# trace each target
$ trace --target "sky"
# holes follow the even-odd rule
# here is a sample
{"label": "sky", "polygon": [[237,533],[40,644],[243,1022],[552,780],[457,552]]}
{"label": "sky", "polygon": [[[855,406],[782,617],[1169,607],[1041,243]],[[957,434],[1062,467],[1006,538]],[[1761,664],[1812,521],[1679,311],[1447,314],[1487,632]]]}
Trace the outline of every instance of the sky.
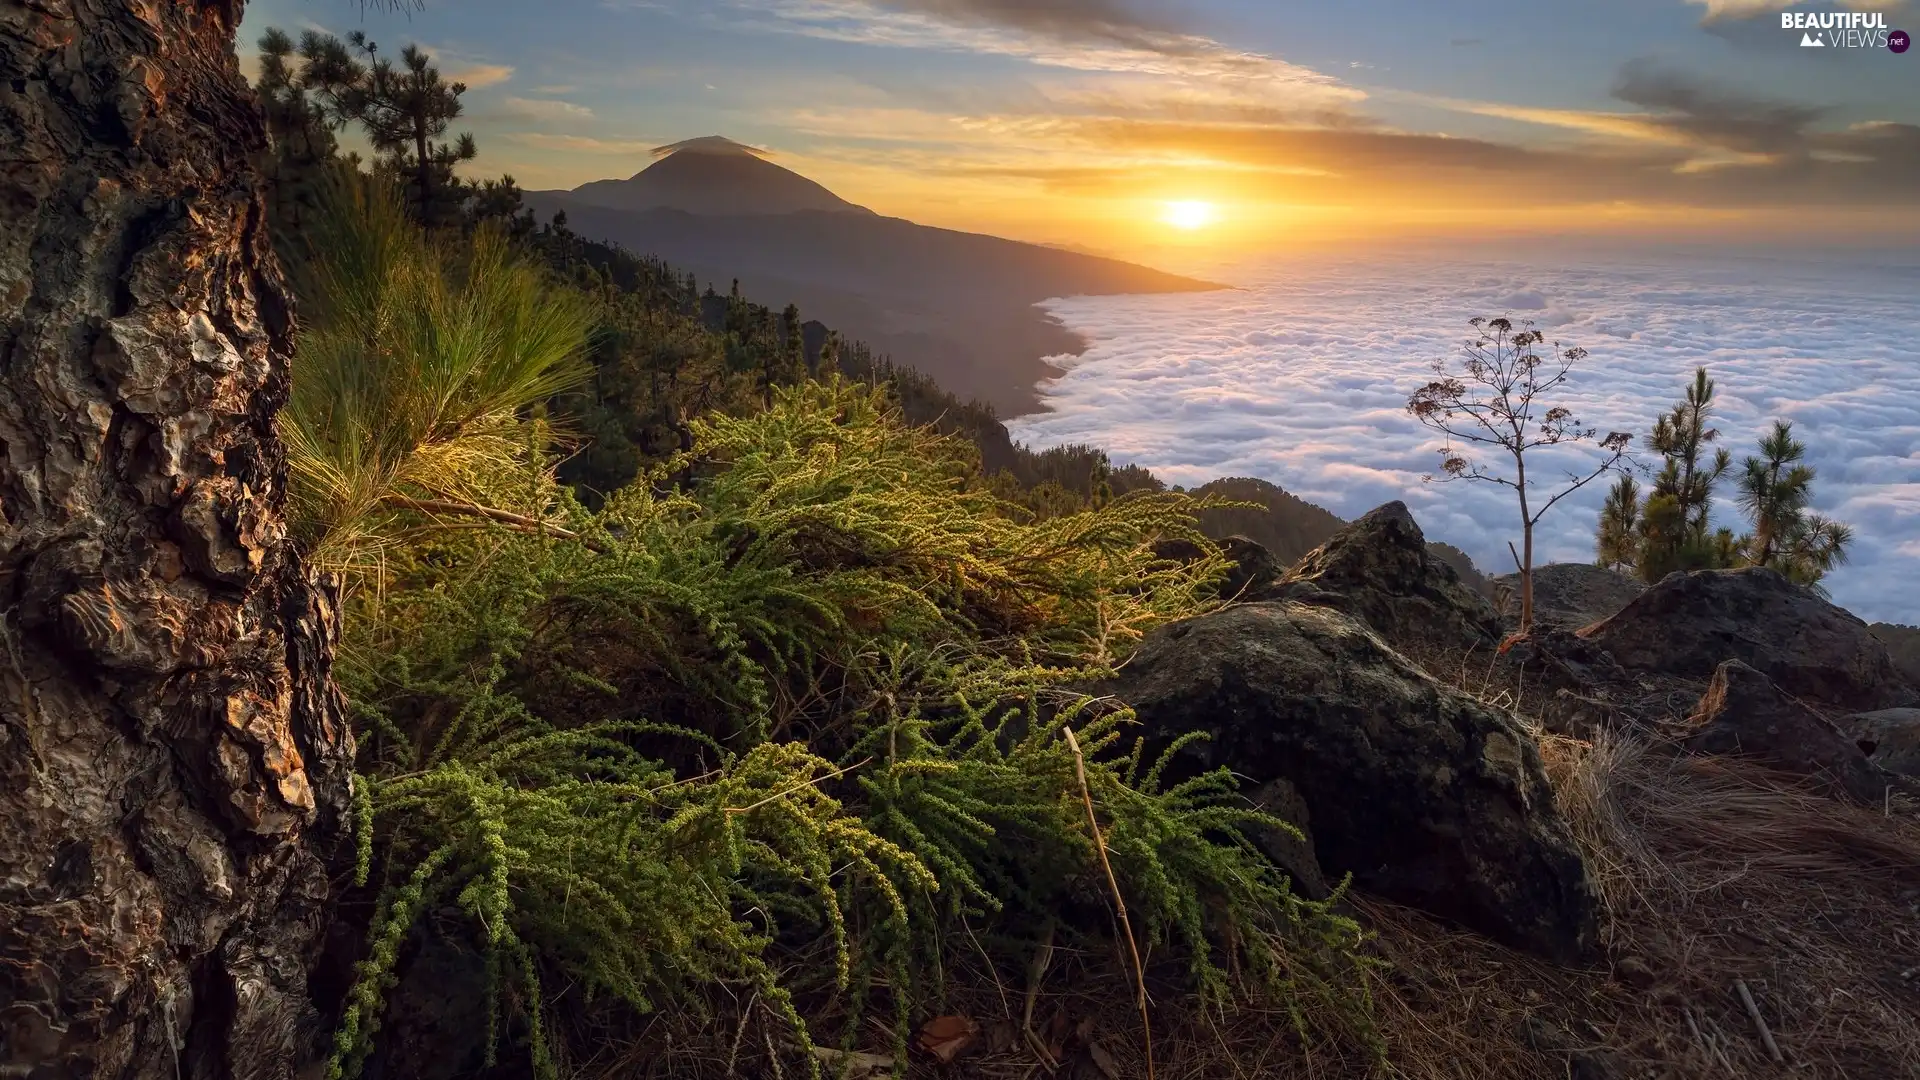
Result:
{"label": "sky", "polygon": [[[1802,31],[1781,28],[1781,13],[1828,13],[1856,8],[1769,0],[1169,0],[433,0],[403,13],[345,0],[260,0],[249,5],[239,40],[244,69],[264,28],[364,30],[389,53],[416,41],[468,87],[461,126],[479,139],[474,175],[512,174],[525,189],[562,188],[644,169],[655,146],[716,133],[771,151],[771,158],[874,210],[931,224],[1133,255],[1201,247],[1209,252],[1427,235],[1639,234],[1869,244],[1920,240],[1920,50],[1801,45]],[[1910,2],[1858,6],[1891,30],[1920,31],[1920,5]],[[1169,225],[1171,202],[1207,203],[1199,228]]]}

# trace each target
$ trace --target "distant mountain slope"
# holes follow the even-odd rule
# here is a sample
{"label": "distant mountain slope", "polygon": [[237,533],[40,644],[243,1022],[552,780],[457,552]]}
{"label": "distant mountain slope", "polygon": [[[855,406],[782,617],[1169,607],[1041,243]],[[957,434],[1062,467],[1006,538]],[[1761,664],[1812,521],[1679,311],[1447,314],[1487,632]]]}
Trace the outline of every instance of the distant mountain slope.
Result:
{"label": "distant mountain slope", "polygon": [[543,216],[563,209],[573,230],[681,264],[737,267],[743,283],[750,276],[780,278],[857,292],[876,301],[1037,301],[1065,295],[1206,291],[1222,286],[1109,258],[982,235],[920,225],[904,219],[823,211],[804,211],[774,215],[707,215],[666,208],[635,212],[588,204],[573,194],[528,193],[525,203]]}
{"label": "distant mountain slope", "polygon": [[1036,382],[1058,373],[1043,358],[1083,350],[1086,343],[1033,306],[1046,299],[1072,295],[1204,291],[1223,286],[1100,256],[923,225],[870,213],[735,144],[693,139],[628,181],[598,181],[571,192],[527,192],[525,202],[543,220],[563,210],[572,231],[685,267],[724,293],[736,279],[744,291],[777,307],[791,301],[813,317],[928,375],[956,395],[989,403],[1003,416],[1037,410]]}
{"label": "distant mountain slope", "polygon": [[822,185],[763,159],[757,150],[718,136],[709,136],[657,148],[654,152],[662,158],[627,180],[610,179],[591,182],[569,192],[548,191],[532,193],[543,196],[567,196],[577,202],[617,210],[640,211],[669,207],[703,215],[761,215],[813,211],[871,214],[869,210],[839,198]]}

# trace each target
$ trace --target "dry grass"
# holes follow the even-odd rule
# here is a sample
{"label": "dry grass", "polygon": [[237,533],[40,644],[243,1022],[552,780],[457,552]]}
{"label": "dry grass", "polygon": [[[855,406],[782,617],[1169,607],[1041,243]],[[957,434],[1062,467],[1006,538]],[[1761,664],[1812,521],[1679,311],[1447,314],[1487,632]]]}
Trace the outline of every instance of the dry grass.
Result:
{"label": "dry grass", "polygon": [[[1551,739],[1543,745],[1551,775],[1592,866],[1607,911],[1606,942],[1616,957],[1638,956],[1659,979],[1620,1018],[1623,1049],[1634,1059],[1688,1076],[1920,1077],[1920,904],[1920,829],[1912,804],[1865,807],[1828,798],[1754,763],[1668,754],[1646,744],[1602,740],[1592,745]],[[1773,1063],[1733,989],[1736,979],[1749,984],[1786,1060]]]}

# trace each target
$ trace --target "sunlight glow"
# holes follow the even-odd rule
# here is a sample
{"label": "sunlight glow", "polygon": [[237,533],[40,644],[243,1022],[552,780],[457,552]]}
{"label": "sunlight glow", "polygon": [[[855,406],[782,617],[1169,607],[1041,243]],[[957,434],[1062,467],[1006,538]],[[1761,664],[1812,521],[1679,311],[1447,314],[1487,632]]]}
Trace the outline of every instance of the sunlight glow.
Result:
{"label": "sunlight glow", "polygon": [[1166,223],[1182,230],[1196,230],[1214,222],[1216,215],[1215,208],[1208,202],[1192,200],[1168,202],[1162,220]]}

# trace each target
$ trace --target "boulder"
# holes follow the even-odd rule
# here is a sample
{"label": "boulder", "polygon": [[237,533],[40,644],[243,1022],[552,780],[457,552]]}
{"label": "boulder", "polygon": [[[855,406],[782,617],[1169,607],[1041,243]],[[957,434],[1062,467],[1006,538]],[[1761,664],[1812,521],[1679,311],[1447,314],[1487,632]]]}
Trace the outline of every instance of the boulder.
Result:
{"label": "boulder", "polygon": [[1920,779],[1920,708],[1900,708],[1857,714],[1844,719],[1839,726],[1878,768],[1906,777]]}
{"label": "boulder", "polygon": [[1267,547],[1245,536],[1232,535],[1219,542],[1223,553],[1233,564],[1220,587],[1221,596],[1228,598],[1257,596],[1269,588],[1285,569]]}
{"label": "boulder", "polygon": [[1164,744],[1189,731],[1207,731],[1209,739],[1184,747],[1175,769],[1190,774],[1224,765],[1250,780],[1252,789],[1286,779],[1307,809],[1316,859],[1332,876],[1351,871],[1361,887],[1464,924],[1503,942],[1566,963],[1586,955],[1597,938],[1596,899],[1578,848],[1557,809],[1533,738],[1507,714],[1436,681],[1352,618],[1324,607],[1282,600],[1236,606],[1154,630],[1115,680],[1101,688],[1133,706],[1151,741]]}
{"label": "boulder", "polygon": [[1673,573],[1645,591],[1612,616],[1578,631],[1579,635],[1605,648],[1616,662],[1628,669],[1705,679],[1712,677],[1721,663],[1732,658],[1760,672],[1794,696],[1865,710],[1904,705],[1910,691],[1896,673],[1886,648],[1862,620],[1766,567]]}
{"label": "boulder", "polygon": [[1307,554],[1268,591],[1264,599],[1285,599],[1332,608],[1361,620],[1396,648],[1459,647],[1494,644],[1503,633],[1500,618],[1488,599],[1463,581],[1455,569],[1430,552],[1422,532],[1405,505],[1397,500],[1374,509]]}
{"label": "boulder", "polygon": [[1324,900],[1332,896],[1332,889],[1318,861],[1313,844],[1310,812],[1295,786],[1282,776],[1271,780],[1248,794],[1256,808],[1292,825],[1291,832],[1264,826],[1253,829],[1251,837],[1273,863],[1288,874],[1293,893],[1311,900]]}
{"label": "boulder", "polygon": [[1838,728],[1755,669],[1735,659],[1720,664],[1689,722],[1696,726],[1686,745],[1696,753],[1752,756],[1786,772],[1816,777],[1860,800],[1878,804],[1884,797],[1890,779],[1869,761],[1864,750]]}
{"label": "boulder", "polygon": [[[1601,620],[1619,611],[1647,588],[1644,584],[1628,576],[1591,563],[1549,563],[1533,567],[1534,591],[1534,618],[1536,625],[1573,630]],[[1496,577],[1493,582],[1512,591],[1510,614],[1517,615],[1521,577],[1516,573]]]}
{"label": "boulder", "polygon": [[[1265,546],[1244,536],[1232,535],[1216,542],[1221,552],[1230,562],[1226,576],[1218,587],[1218,595],[1225,599],[1245,599],[1259,596],[1274,583],[1284,568]],[[1182,563],[1195,563],[1207,557],[1209,551],[1197,542],[1182,538],[1161,541],[1154,546],[1154,556],[1159,559]]]}

